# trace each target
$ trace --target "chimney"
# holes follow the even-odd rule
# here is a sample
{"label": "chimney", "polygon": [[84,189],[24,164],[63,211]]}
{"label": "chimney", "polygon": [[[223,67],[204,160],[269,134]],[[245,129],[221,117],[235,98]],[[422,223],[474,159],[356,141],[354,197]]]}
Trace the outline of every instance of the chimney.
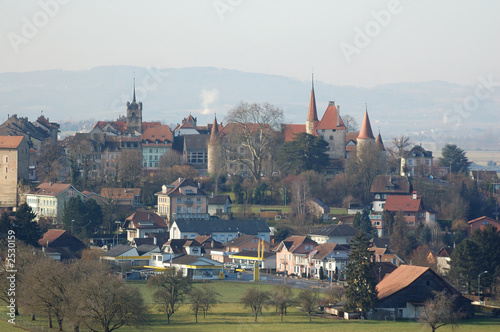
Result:
{"label": "chimney", "polygon": [[415,200],[417,199],[417,191],[413,191],[412,195],[412,199]]}

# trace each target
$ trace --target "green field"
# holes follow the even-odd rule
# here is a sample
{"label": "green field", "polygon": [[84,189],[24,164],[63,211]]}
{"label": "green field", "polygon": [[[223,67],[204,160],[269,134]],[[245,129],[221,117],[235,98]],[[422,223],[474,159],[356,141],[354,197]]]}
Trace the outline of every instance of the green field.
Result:
{"label": "green field", "polygon": [[[189,304],[184,304],[171,318],[171,323],[167,324],[166,314],[159,313],[152,299],[150,291],[144,282],[136,282],[130,283],[130,287],[136,287],[141,292],[150,308],[151,313],[149,326],[144,326],[143,331],[189,331],[197,329],[201,331],[224,331],[229,329],[233,331],[285,331],[289,332],[298,331],[382,331],[426,331],[431,330],[413,321],[372,321],[368,320],[363,322],[356,320],[348,321],[322,315],[313,316],[312,323],[308,321],[307,315],[296,308],[290,308],[288,314],[281,323],[273,308],[266,308],[256,324],[249,309],[245,308],[237,301],[249,287],[256,286],[264,290],[270,290],[275,286],[267,284],[255,284],[247,282],[212,281],[209,285],[222,295],[220,304],[210,312],[206,319],[199,315],[199,324],[195,323],[194,316],[190,310]],[[500,331],[500,320],[488,318],[477,318],[465,322],[454,330],[459,332],[474,331]],[[33,324],[29,319],[29,315],[22,315],[16,318],[17,325],[13,326],[5,321],[6,317],[0,320],[0,332],[21,331],[17,326],[25,326],[28,330],[41,331],[48,331],[46,318],[38,315],[35,323],[41,328],[35,329],[25,324]],[[131,327],[123,327],[117,331],[137,331]],[[439,332],[446,331],[452,331],[451,327],[446,326],[438,330]],[[65,331],[72,331],[71,326],[65,325]],[[195,283],[193,287],[200,287],[203,283]],[[293,293],[297,294],[301,290],[295,289]],[[2,308],[1,313],[5,315],[5,309]]]}

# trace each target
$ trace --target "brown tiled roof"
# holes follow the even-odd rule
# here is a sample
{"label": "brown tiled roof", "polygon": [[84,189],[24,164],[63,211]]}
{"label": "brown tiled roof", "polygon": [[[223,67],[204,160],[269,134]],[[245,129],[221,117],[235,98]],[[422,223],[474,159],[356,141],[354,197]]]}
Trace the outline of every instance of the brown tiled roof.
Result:
{"label": "brown tiled roof", "polygon": [[365,111],[365,113],[363,121],[361,127],[361,129],[357,138],[358,139],[375,139],[374,135],[373,134],[370,122],[367,111]]}
{"label": "brown tiled roof", "polygon": [[491,223],[499,223],[498,221],[492,218],[484,216],[468,221],[468,224],[472,224],[476,222],[480,222],[487,221]]}
{"label": "brown tiled roof", "polygon": [[219,131],[217,121],[217,119],[215,115],[211,131],[210,140],[211,141],[216,140],[214,139],[219,138]]}
{"label": "brown tiled roof", "polygon": [[279,245],[279,250],[283,246],[285,246],[289,252],[298,253],[308,253],[312,251],[313,249],[305,251],[301,246],[304,244],[310,244],[316,247],[317,243],[307,236],[291,236],[281,242],[283,243]]}
{"label": "brown tiled roof", "polygon": [[385,149],[382,139],[381,134],[379,133],[375,141],[375,143],[379,146],[382,151],[385,151]]}
{"label": "brown tiled roof", "polygon": [[253,239],[255,239],[259,240],[259,238],[253,235],[241,235],[241,236],[234,238],[230,240],[223,244],[226,247],[233,247],[238,246],[244,243]]}
{"label": "brown tiled roof", "polygon": [[322,260],[329,254],[333,251],[337,250],[338,251],[343,250],[347,250],[347,248],[335,243],[324,243],[320,245],[319,245],[313,248],[317,251],[314,256],[313,259],[320,260]]}
{"label": "brown tiled roof", "polygon": [[36,188],[30,191],[30,194],[43,195],[52,196],[56,196],[68,189],[71,185],[72,184],[54,183],[53,183],[46,182],[42,183]]}
{"label": "brown tiled roof", "polygon": [[389,194],[393,193],[404,194],[410,194],[410,183],[408,179],[404,176],[390,175],[379,175],[375,177],[370,190],[371,193],[385,193]]}
{"label": "brown tiled roof", "polygon": [[341,116],[339,119],[340,124],[337,127],[337,122],[338,110],[334,103],[335,102],[330,102],[321,120],[318,124],[316,128],[316,130],[327,129],[345,129],[345,126],[343,122]]}
{"label": "brown tiled roof", "polygon": [[[167,191],[166,193],[162,193],[162,191],[156,193],[155,195],[186,195],[185,193],[181,193],[180,188],[188,186],[197,187],[197,185],[190,180],[184,178],[180,178],[176,180],[169,186],[167,186]],[[197,189],[197,194],[195,195],[205,195],[205,194],[201,189]]]}
{"label": "brown tiled roof", "polygon": [[357,143],[356,140],[359,134],[359,132],[347,132],[346,135],[346,145],[349,141],[353,141],[355,144]]}
{"label": "brown tiled roof", "polygon": [[408,265],[401,265],[395,270],[384,278],[381,282],[377,284],[376,288],[378,292],[378,298],[381,299],[385,298],[407,287],[417,279],[425,272],[431,268],[427,267],[424,267]]}
{"label": "brown tiled roof", "polygon": [[44,236],[37,242],[42,246],[47,246],[47,244],[49,244],[54,241],[66,232],[65,230],[55,229],[51,229],[42,235]]}
{"label": "brown tiled roof", "polygon": [[[142,134],[142,140],[144,145],[146,140],[150,140],[150,145],[163,146],[167,145],[173,141],[173,136],[171,131],[168,125],[155,125],[157,126],[152,126],[145,129]],[[155,140],[159,140],[159,144],[155,144]],[[165,141],[166,140],[169,142],[165,143]]]}
{"label": "brown tiled roof", "polygon": [[0,148],[7,149],[13,149],[17,148],[23,139],[25,137],[21,136],[0,136]]}
{"label": "brown tiled roof", "polygon": [[421,202],[421,196],[417,196],[417,199],[413,199],[411,195],[388,195],[386,199],[386,204],[385,202],[384,210],[395,212],[401,211],[406,212],[416,212],[420,210]]}
{"label": "brown tiled roof", "polygon": [[101,196],[114,199],[132,200],[137,196],[141,194],[141,188],[102,188],[101,192]]}
{"label": "brown tiled roof", "polygon": [[[168,226],[162,217],[153,212],[149,211],[137,211],[127,218],[123,224],[123,228],[168,228]],[[146,222],[147,224],[140,224]]]}

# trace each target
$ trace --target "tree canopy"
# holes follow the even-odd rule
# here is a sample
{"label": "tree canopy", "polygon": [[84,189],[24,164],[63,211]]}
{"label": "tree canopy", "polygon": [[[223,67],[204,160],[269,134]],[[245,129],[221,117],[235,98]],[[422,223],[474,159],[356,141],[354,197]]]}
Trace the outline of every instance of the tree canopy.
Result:
{"label": "tree canopy", "polygon": [[454,144],[448,144],[443,147],[441,154],[443,156],[439,158],[439,166],[451,168],[451,173],[467,173],[468,170],[471,163],[467,159],[465,151]]}
{"label": "tree canopy", "polygon": [[280,170],[286,174],[288,173],[297,174],[305,171],[312,170],[317,172],[321,172],[328,166],[329,158],[326,152],[327,150],[328,144],[325,140],[318,136],[314,136],[304,132],[296,134],[292,141],[288,142],[285,142],[280,152],[279,161]]}

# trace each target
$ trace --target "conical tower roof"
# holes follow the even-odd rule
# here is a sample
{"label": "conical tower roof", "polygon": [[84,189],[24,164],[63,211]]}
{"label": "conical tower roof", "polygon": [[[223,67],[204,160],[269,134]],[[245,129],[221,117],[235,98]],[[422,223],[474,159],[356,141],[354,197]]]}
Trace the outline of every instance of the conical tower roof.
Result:
{"label": "conical tower roof", "polygon": [[367,111],[365,111],[364,119],[363,120],[359,134],[357,138],[360,139],[368,139],[375,140],[372,130]]}
{"label": "conical tower roof", "polygon": [[385,151],[385,149],[382,139],[380,132],[379,132],[377,137],[375,141],[376,145],[379,146],[381,151]]}
{"label": "conical tower roof", "polygon": [[318,120],[316,104],[314,88],[314,82],[312,82],[312,87],[310,99],[309,109],[308,114],[307,121],[313,121],[317,122],[320,120]]}
{"label": "conical tower roof", "polygon": [[216,116],[215,116],[211,132],[210,141],[214,141],[214,140],[219,138],[219,132],[218,127],[217,120]]}

